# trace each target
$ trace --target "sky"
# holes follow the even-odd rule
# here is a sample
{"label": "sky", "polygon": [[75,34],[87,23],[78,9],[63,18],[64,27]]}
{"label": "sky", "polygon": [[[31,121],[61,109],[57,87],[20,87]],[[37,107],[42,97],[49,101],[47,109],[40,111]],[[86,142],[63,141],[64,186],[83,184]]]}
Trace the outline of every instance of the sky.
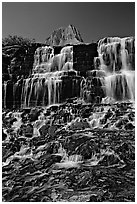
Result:
{"label": "sky", "polygon": [[133,2],[127,3],[129,2],[105,2],[107,3],[101,2],[2,2],[2,36],[3,38],[9,35],[15,35],[20,36],[31,39],[34,38],[38,42],[44,42],[46,38],[50,36],[53,31],[61,27],[67,27],[70,23],[77,28],[80,32],[83,40],[86,42],[96,41],[104,37],[113,36],[125,37],[128,36],[135,36],[135,3]]}

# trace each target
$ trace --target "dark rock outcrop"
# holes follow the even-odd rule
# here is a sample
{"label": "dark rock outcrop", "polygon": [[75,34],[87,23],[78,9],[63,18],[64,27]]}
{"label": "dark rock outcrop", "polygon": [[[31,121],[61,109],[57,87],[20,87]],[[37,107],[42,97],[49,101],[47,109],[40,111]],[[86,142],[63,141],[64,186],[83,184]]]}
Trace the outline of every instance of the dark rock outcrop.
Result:
{"label": "dark rock outcrop", "polygon": [[4,46],[2,49],[2,69],[3,81],[5,81],[9,79],[10,77],[13,81],[17,82],[17,78],[19,78],[23,75],[24,77],[28,77],[30,74],[33,67],[34,55],[35,50],[39,47],[43,45],[44,44],[38,43],[32,43],[32,44],[27,46],[25,45],[20,45]]}
{"label": "dark rock outcrop", "polygon": [[81,73],[81,75],[85,77],[86,76],[86,72],[89,70],[93,70],[94,68],[94,57],[97,57],[98,56],[97,49],[97,44],[95,43],[88,43],[90,44],[86,44],[74,45],[73,48],[73,68]]}

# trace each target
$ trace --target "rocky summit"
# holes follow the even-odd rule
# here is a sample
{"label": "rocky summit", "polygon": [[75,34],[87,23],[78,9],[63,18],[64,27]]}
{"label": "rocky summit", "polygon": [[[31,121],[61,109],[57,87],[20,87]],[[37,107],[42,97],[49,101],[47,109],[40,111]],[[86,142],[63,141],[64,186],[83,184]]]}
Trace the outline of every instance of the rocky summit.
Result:
{"label": "rocky summit", "polygon": [[60,28],[54,31],[53,32],[50,37],[47,38],[45,42],[46,45],[53,46],[64,46],[69,44],[70,45],[80,44],[84,42],[83,41],[80,33],[77,28],[72,25],[67,26],[69,27],[64,28]]}

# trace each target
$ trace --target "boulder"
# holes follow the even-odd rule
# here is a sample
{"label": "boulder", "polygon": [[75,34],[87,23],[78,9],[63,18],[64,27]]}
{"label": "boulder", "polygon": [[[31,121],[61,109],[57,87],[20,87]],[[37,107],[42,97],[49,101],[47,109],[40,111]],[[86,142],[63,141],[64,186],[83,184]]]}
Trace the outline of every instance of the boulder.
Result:
{"label": "boulder", "polygon": [[39,130],[39,131],[41,135],[42,136],[46,136],[48,132],[50,125],[48,124],[46,124],[42,126]]}
{"label": "boulder", "polygon": [[24,129],[24,132],[26,137],[32,137],[33,135],[33,125],[29,124],[28,123]]}
{"label": "boulder", "polygon": [[98,163],[99,165],[110,166],[108,165],[120,164],[118,163],[122,161],[120,159],[116,154],[112,153],[106,154],[108,153],[104,154]]}
{"label": "boulder", "polygon": [[53,139],[55,137],[56,133],[57,129],[58,131],[58,126],[57,125],[53,125],[49,127],[48,131],[49,137],[50,135]]}
{"label": "boulder", "polygon": [[94,194],[90,196],[90,200],[87,202],[98,202],[98,195]]}
{"label": "boulder", "polygon": [[4,133],[3,128],[2,131],[2,141],[3,141],[7,138],[7,134]]}
{"label": "boulder", "polygon": [[29,116],[30,120],[30,122],[32,122],[38,120],[38,116],[40,115],[40,110],[36,108],[32,108],[34,109],[31,109]]}
{"label": "boulder", "polygon": [[135,126],[130,122],[128,122],[125,126],[126,131],[127,130],[131,130],[135,128]]}

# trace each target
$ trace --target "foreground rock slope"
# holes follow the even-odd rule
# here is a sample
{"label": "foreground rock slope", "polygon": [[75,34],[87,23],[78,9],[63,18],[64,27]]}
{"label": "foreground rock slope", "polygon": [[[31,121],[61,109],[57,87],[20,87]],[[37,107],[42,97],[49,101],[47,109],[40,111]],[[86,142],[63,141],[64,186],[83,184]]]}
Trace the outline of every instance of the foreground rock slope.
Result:
{"label": "foreground rock slope", "polygon": [[135,185],[135,166],[134,116],[134,107],[129,103],[118,103],[111,105],[84,105],[72,102],[74,103],[65,103],[59,106],[52,106],[46,109],[41,107],[32,109],[25,109],[18,112],[3,112],[3,140],[2,144],[3,156],[3,165],[2,169],[3,185],[2,191],[3,201],[14,202],[39,202],[73,201],[85,202],[90,201],[127,202],[134,201],[135,197],[134,187]]}

